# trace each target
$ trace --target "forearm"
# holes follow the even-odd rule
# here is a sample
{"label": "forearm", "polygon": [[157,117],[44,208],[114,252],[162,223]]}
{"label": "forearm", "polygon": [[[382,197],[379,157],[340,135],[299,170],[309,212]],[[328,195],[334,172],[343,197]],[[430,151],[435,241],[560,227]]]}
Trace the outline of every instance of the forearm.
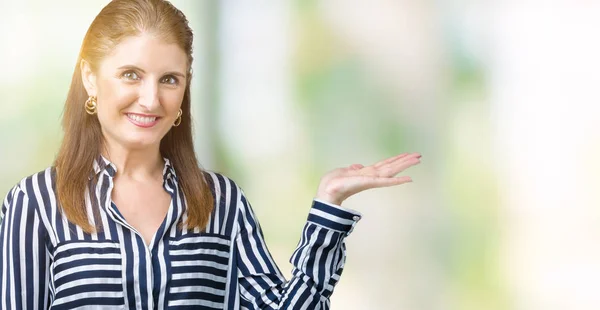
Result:
{"label": "forearm", "polygon": [[0,225],[0,247],[1,251],[0,258],[0,309],[47,309],[49,289],[48,266],[48,258],[44,242],[45,234],[36,211],[32,205],[27,195],[16,186],[4,201],[2,209],[4,213]]}
{"label": "forearm", "polygon": [[241,304],[243,309],[328,309],[330,296],[342,273],[346,254],[344,240],[351,232],[361,215],[357,212],[315,200],[309,214],[307,222],[304,227],[300,241],[290,260],[294,267],[291,280],[287,281],[278,273],[274,274],[266,274],[261,272],[244,274],[243,269],[248,267],[241,268],[240,287],[242,300]]}

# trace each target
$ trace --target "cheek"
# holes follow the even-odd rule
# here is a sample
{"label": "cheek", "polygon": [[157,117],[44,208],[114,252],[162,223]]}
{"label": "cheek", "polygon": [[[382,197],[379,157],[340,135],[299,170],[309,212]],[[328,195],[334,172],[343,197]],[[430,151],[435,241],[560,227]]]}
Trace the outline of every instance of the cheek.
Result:
{"label": "cheek", "polygon": [[164,108],[164,109],[168,111],[168,113],[178,113],[176,112],[180,109],[183,99],[184,95],[184,91],[178,92],[172,91],[174,92],[168,92],[164,94],[163,95],[161,99],[161,103]]}
{"label": "cheek", "polygon": [[119,81],[106,81],[98,86],[98,113],[107,114],[111,114],[118,113],[123,109],[127,108],[137,100],[137,92],[134,87],[126,85]]}

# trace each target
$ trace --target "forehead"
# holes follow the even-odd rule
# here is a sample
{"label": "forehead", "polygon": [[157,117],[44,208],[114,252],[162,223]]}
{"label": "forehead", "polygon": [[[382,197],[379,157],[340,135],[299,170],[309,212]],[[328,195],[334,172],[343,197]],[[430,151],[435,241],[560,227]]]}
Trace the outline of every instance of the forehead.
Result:
{"label": "forehead", "polygon": [[176,44],[168,42],[155,35],[144,33],[137,36],[132,36],[124,38],[120,43],[116,45],[111,53],[104,58],[101,64],[101,70],[106,69],[108,70],[117,68],[124,65],[134,65],[148,72],[154,71],[158,72],[175,70],[180,71],[185,74],[187,66],[187,56],[183,49]]}

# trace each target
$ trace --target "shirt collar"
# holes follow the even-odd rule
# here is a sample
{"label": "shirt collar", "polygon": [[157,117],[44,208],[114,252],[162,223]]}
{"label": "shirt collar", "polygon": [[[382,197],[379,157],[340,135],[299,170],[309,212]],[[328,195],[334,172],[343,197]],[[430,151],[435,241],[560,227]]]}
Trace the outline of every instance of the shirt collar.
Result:
{"label": "shirt collar", "polygon": [[[115,165],[103,156],[101,154],[93,161],[93,177],[104,171],[106,171],[108,175],[112,178],[116,175],[117,170]],[[177,176],[174,168],[172,164],[169,159],[163,157],[165,164],[163,170],[163,180],[173,179],[177,180]]]}
{"label": "shirt collar", "polygon": [[163,179],[166,180],[173,179],[177,180],[177,176],[174,168],[169,159],[163,157],[163,159],[165,162],[165,164],[163,170]]}

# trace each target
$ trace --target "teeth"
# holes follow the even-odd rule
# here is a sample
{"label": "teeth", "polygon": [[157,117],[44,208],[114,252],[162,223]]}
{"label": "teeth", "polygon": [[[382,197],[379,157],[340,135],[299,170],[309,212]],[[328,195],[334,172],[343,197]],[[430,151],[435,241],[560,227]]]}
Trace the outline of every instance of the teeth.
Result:
{"label": "teeth", "polygon": [[156,119],[156,117],[145,117],[137,115],[131,114],[127,114],[128,117],[133,120],[140,123],[150,123],[155,121]]}

